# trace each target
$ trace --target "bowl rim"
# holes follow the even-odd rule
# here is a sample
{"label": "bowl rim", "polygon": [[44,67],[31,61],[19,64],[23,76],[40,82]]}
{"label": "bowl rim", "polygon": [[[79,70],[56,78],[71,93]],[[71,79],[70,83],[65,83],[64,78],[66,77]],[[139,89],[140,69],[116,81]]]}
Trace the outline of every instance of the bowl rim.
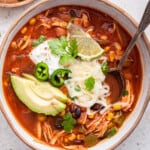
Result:
{"label": "bowl rim", "polygon": [[[0,55],[1,57],[2,50],[9,36],[10,31],[14,30],[13,29],[20,20],[25,16],[31,12],[39,6],[44,3],[50,1],[56,1],[54,0],[43,0],[36,3],[31,6],[25,11],[21,14],[19,18],[17,18],[13,24],[11,26],[8,31],[5,35],[0,46]],[[115,148],[123,142],[133,131],[136,127],[140,121],[144,113],[150,98],[150,89],[149,87],[149,91],[145,99],[145,101],[142,107],[142,109],[138,117],[137,118],[136,122],[132,125],[132,128],[122,136],[120,140],[113,144],[110,148],[110,149],[114,149]],[[128,20],[132,23],[133,27],[138,27],[138,24],[136,20],[122,8],[118,6],[112,2],[105,0],[96,0],[94,1],[102,2],[109,6],[113,8],[124,15]],[[11,121],[4,110],[0,99],[0,109],[3,114],[4,114],[5,118],[7,121],[9,125],[13,130],[16,135],[26,144],[30,147],[33,148],[34,148],[27,140],[20,135],[13,125]],[[142,36],[143,39],[146,46],[148,50],[149,55],[150,57],[150,42],[147,37],[145,33]],[[149,86],[150,88],[150,83]]]}
{"label": "bowl rim", "polygon": [[26,0],[19,2],[9,3],[5,2],[7,3],[0,2],[0,7],[5,7],[9,8],[18,7],[25,5],[35,0]]}

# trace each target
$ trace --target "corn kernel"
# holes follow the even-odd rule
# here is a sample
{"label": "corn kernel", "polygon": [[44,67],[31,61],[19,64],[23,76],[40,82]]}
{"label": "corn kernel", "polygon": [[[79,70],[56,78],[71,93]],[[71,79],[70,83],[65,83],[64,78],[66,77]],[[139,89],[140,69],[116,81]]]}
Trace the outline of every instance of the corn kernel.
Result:
{"label": "corn kernel", "polygon": [[22,34],[25,34],[27,31],[27,27],[24,27],[21,31]]}
{"label": "corn kernel", "polygon": [[11,44],[11,47],[15,49],[17,48],[17,45],[15,41],[14,40]]}
{"label": "corn kernel", "polygon": [[114,110],[117,111],[121,110],[122,108],[123,107],[119,104],[114,104],[113,107]]}
{"label": "corn kernel", "polygon": [[95,114],[92,114],[88,115],[89,120],[90,119],[93,119],[95,116]]}
{"label": "corn kernel", "polygon": [[73,133],[69,135],[68,138],[69,141],[72,141],[76,139],[76,135]]}
{"label": "corn kernel", "polygon": [[33,19],[30,19],[29,23],[30,25],[34,25],[36,23],[36,19],[35,18],[31,18]]}
{"label": "corn kernel", "polygon": [[40,114],[39,113],[37,117],[38,119],[38,120],[42,122],[46,120],[47,117],[44,115]]}
{"label": "corn kernel", "polygon": [[114,115],[111,111],[109,114],[108,112],[107,120],[111,121],[113,119]]}
{"label": "corn kernel", "polygon": [[68,99],[66,103],[68,104],[66,105],[71,105],[72,104],[72,100]]}
{"label": "corn kernel", "polygon": [[8,82],[6,80],[4,83],[4,86],[8,86]]}
{"label": "corn kernel", "polygon": [[82,134],[78,134],[77,137],[78,140],[84,140],[85,136]]}
{"label": "corn kernel", "polygon": [[68,143],[69,142],[68,138],[65,137],[64,140],[65,143]]}
{"label": "corn kernel", "polygon": [[60,116],[64,116],[66,112],[65,110],[63,111],[58,115]]}
{"label": "corn kernel", "polygon": [[106,53],[107,52],[110,50],[110,46],[106,46],[104,49]]}
{"label": "corn kernel", "polygon": [[115,55],[114,51],[110,51],[109,55],[110,61],[111,62],[113,62],[115,59]]}
{"label": "corn kernel", "polygon": [[99,38],[102,40],[107,40],[109,38],[105,35],[103,35]]}
{"label": "corn kernel", "polygon": [[28,40],[29,38],[30,37],[26,35],[22,38],[24,38],[24,40]]}

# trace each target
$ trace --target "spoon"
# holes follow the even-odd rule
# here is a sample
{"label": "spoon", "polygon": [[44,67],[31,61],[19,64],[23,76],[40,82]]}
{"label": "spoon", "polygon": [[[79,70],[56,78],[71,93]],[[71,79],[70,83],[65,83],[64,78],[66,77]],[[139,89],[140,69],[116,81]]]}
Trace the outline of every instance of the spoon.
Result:
{"label": "spoon", "polygon": [[137,30],[135,34],[130,42],[128,46],[117,67],[118,68],[111,68],[108,73],[108,76],[112,76],[110,77],[113,78],[118,82],[120,91],[117,93],[117,97],[116,98],[118,97],[119,98],[121,97],[123,92],[125,89],[125,80],[121,71],[123,67],[125,61],[132,50],[134,46],[135,45],[138,38],[139,38],[146,28],[150,23],[150,0],[149,1],[147,5],[142,18],[139,25]]}

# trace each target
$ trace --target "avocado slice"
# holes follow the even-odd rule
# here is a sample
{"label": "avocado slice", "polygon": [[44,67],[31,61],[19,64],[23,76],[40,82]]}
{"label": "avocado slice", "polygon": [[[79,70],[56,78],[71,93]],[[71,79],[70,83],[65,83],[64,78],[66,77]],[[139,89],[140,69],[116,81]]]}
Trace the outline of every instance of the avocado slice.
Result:
{"label": "avocado slice", "polygon": [[48,82],[42,82],[37,80],[34,76],[27,74],[23,74],[23,77],[22,77],[15,75],[11,75],[10,77],[12,85],[13,88],[16,94],[20,101],[22,101],[28,108],[34,112],[38,113],[42,113],[42,114],[55,116],[64,110],[66,107],[67,96],[63,94],[60,90],[54,87]]}
{"label": "avocado slice", "polygon": [[34,85],[31,87],[34,92],[39,96],[42,98],[44,98],[46,100],[52,98],[50,97],[54,97],[60,101],[64,103],[66,103],[67,99],[68,99],[67,96],[62,93],[58,88],[52,86],[52,84],[51,86],[49,82],[42,82],[38,80],[33,76],[29,74],[23,73],[23,76],[27,79],[34,81],[35,84],[36,82],[36,86]]}

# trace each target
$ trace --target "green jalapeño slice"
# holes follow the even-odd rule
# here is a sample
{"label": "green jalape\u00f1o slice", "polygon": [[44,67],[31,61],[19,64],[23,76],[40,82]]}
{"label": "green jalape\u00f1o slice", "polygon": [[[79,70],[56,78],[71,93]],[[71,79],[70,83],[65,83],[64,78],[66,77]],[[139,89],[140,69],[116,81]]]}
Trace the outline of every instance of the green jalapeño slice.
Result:
{"label": "green jalape\u00f1o slice", "polygon": [[58,69],[54,71],[50,77],[51,83],[53,86],[58,87],[62,86],[64,83],[64,81],[68,79],[71,72],[70,70],[66,69]]}
{"label": "green jalape\u00f1o slice", "polygon": [[35,72],[34,73],[36,78],[41,81],[46,81],[48,79],[49,75],[49,69],[47,64],[43,62],[41,62],[37,64],[35,70]]}

